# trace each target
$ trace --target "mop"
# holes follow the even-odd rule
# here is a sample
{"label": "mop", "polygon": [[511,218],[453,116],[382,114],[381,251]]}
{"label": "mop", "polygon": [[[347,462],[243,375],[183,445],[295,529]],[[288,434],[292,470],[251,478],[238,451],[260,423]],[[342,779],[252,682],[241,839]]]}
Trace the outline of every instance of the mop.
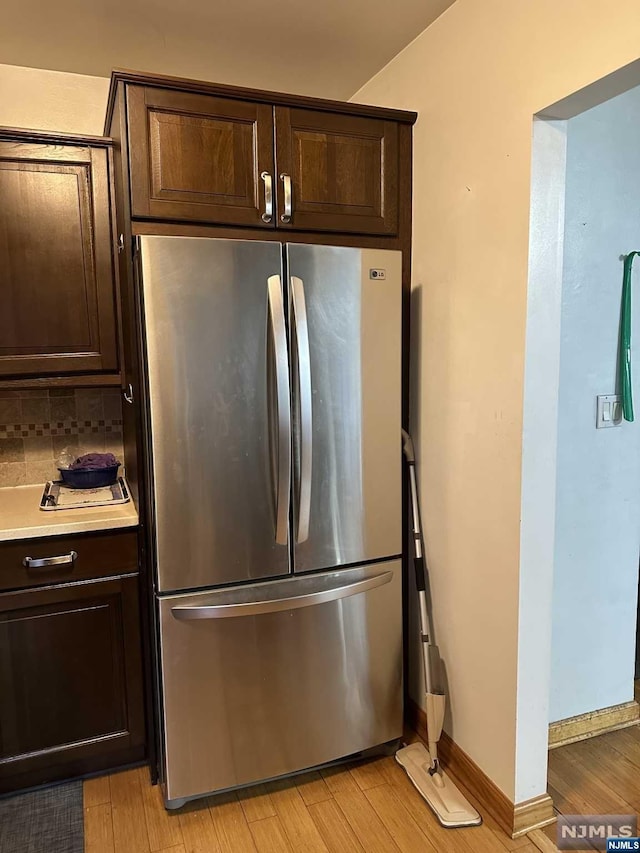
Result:
{"label": "mop", "polygon": [[400,749],[396,754],[396,760],[406,771],[412,783],[431,808],[442,826],[449,828],[476,826],[482,823],[481,817],[442,770],[438,760],[437,745],[442,731],[446,700],[446,695],[438,682],[441,669],[438,648],[431,641],[431,629],[427,591],[427,570],[424,557],[413,443],[409,434],[402,430],[403,450],[408,463],[414,543],[414,563],[419,602],[421,639],[426,695],[426,709],[428,744],[428,751],[422,743],[413,743]]}

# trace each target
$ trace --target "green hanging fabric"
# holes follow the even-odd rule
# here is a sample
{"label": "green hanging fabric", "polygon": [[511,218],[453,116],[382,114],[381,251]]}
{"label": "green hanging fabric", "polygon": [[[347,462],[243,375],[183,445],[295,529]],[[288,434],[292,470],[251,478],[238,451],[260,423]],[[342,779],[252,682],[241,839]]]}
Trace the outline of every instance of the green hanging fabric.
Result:
{"label": "green hanging fabric", "polygon": [[622,295],[621,324],[619,359],[619,374],[620,388],[623,416],[626,421],[630,422],[634,421],[633,397],[631,367],[631,308],[632,304],[631,295],[631,284],[633,260],[640,252],[635,251],[625,256]]}

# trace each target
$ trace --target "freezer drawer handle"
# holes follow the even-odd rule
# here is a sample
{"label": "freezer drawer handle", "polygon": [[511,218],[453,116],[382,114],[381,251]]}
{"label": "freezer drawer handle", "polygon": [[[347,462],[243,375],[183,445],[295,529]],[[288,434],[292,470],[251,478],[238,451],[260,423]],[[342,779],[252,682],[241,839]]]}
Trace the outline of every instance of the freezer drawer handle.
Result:
{"label": "freezer drawer handle", "polygon": [[301,608],[334,601],[366,592],[389,583],[393,574],[390,570],[351,583],[301,595],[289,596],[262,601],[243,602],[215,605],[176,605],[171,608],[174,618],[181,620],[214,619],[244,616],[251,616]]}
{"label": "freezer drawer handle", "polygon": [[276,386],[276,398],[278,433],[277,444],[276,503],[276,522],[275,541],[279,544],[286,545],[288,541],[289,499],[291,484],[291,425],[289,369],[283,297],[280,276],[274,275],[268,278],[269,319],[274,351]]}
{"label": "freezer drawer handle", "polygon": [[23,560],[23,565],[29,569],[44,569],[53,568],[66,565],[72,565],[76,560],[78,556],[76,551],[73,550],[66,554],[58,556],[39,558],[34,558],[27,555]]}
{"label": "freezer drawer handle", "polygon": [[312,391],[310,346],[304,286],[303,282],[299,277],[291,276],[293,315],[295,326],[298,383],[300,438],[298,500],[298,521],[295,541],[300,544],[309,538],[312,468]]}

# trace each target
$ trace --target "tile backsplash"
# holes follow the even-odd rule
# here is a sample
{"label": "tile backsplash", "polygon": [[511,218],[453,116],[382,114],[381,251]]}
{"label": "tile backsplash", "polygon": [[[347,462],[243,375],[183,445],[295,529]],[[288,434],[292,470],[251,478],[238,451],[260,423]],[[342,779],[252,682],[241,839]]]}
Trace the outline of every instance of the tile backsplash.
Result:
{"label": "tile backsplash", "polygon": [[121,394],[119,388],[109,389],[57,389],[29,391],[0,391],[0,487],[39,483],[59,476],[55,462],[62,450],[67,447],[74,456],[89,452],[112,452],[123,464]]}

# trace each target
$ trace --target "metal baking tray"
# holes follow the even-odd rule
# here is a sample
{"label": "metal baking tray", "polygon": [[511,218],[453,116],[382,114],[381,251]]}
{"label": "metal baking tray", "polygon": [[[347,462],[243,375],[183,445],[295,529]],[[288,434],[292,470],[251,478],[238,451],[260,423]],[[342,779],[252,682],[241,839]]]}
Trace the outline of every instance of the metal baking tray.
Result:
{"label": "metal baking tray", "polygon": [[40,510],[48,511],[117,505],[126,503],[130,501],[130,494],[126,483],[123,477],[119,477],[114,485],[91,489],[77,489],[69,488],[61,480],[47,481],[40,504]]}

